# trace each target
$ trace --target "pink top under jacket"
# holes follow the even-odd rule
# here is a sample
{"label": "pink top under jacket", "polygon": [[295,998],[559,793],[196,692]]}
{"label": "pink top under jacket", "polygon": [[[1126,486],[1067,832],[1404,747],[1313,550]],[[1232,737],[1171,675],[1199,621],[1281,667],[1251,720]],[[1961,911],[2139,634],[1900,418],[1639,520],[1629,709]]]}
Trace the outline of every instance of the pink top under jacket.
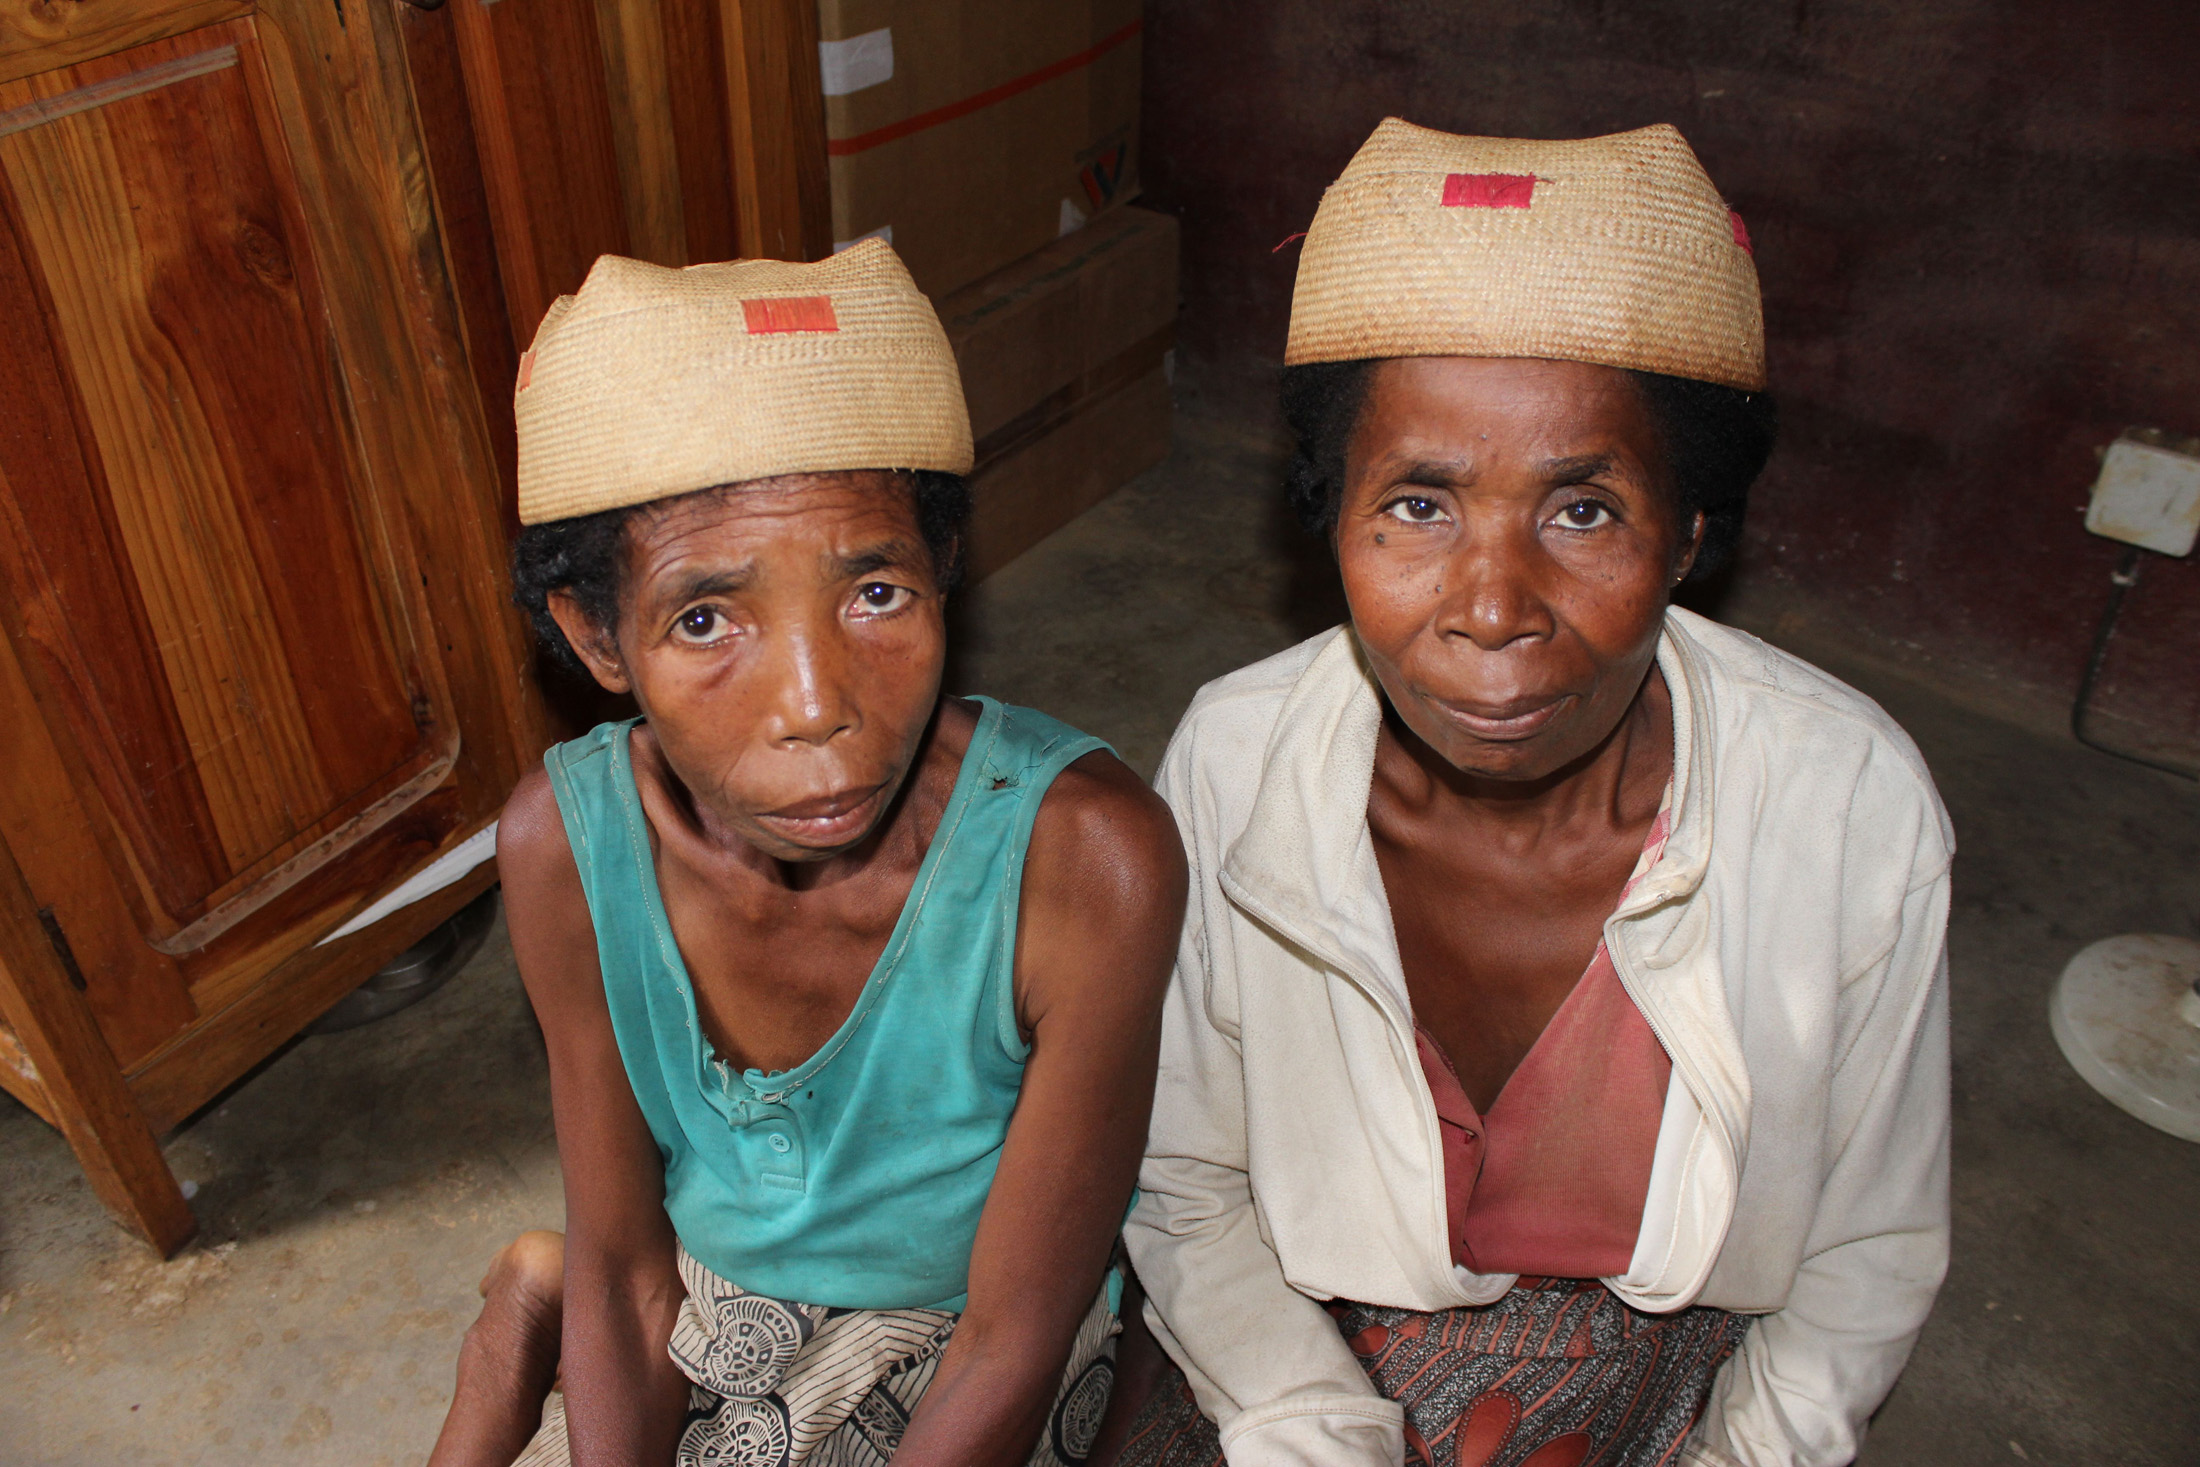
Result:
{"label": "pink top under jacket", "polygon": [[[1426,1030],[1417,1028],[1418,1053],[1439,1114],[1453,1261],[1477,1273],[1569,1278],[1615,1277],[1628,1273],[1635,1249],[1670,1077],[1671,1060],[1623,986],[1601,939],[1585,973],[1505,1085],[1486,1116],[1476,1113],[1443,1050]],[[1669,791],[1621,900],[1647,872],[1663,848],[1670,826]]]}

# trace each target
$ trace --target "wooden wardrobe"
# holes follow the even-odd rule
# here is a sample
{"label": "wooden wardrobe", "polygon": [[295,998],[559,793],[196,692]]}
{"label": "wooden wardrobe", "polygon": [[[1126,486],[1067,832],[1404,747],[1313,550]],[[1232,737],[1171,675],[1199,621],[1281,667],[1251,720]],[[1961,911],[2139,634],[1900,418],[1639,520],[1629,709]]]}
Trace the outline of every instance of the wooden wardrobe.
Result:
{"label": "wooden wardrobe", "polygon": [[487,823],[562,721],[540,692],[505,570],[512,516],[511,374],[543,310],[607,250],[675,264],[742,254],[813,258],[830,248],[813,8],[805,0],[0,0],[0,770],[0,1084],[64,1132],[106,1205],[164,1254],[194,1229],[156,1139],[248,1072],[355,985],[495,881],[494,864],[335,943],[326,934]]}

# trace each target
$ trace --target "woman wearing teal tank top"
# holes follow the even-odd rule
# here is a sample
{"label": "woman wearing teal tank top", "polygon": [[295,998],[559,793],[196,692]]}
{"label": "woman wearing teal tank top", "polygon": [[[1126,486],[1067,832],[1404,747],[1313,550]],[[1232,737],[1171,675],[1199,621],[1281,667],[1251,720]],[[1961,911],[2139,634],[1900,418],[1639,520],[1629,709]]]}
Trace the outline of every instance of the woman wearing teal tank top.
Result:
{"label": "woman wearing teal tank top", "polygon": [[1029,709],[941,696],[945,601],[959,557],[970,436],[952,361],[930,308],[882,244],[807,266],[754,261],[673,271],[608,258],[547,316],[521,371],[519,593],[545,646],[642,710],[552,749],[506,805],[497,845],[513,949],[546,1038],[566,1199],[566,1233],[526,1233],[492,1264],[435,1464],[1051,1464],[1083,1461],[1107,1405],[1116,1304],[1107,1265],[1145,1139],[1163,991],[1185,902],[1184,854],[1168,810],[1099,742]]}

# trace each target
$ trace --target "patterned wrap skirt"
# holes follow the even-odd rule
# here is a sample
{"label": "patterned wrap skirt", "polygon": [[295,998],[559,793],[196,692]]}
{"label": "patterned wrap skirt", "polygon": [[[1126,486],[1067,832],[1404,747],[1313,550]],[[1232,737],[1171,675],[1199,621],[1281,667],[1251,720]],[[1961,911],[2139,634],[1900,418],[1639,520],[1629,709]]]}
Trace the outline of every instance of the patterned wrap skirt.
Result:
{"label": "patterned wrap skirt", "polygon": [[[1704,1408],[1716,1371],[1739,1345],[1753,1318],[1702,1306],[1660,1316],[1633,1310],[1596,1280],[1525,1278],[1491,1306],[1428,1313],[1339,1302],[1330,1311],[1381,1395],[1404,1406],[1407,1467],[1640,1467],[1671,1462]],[[1201,1414],[1180,1371],[1170,1370],[1142,1411],[1118,1467],[1219,1467],[1224,1461],[1215,1425]]]}
{"label": "patterned wrap skirt", "polygon": [[[742,1290],[706,1269],[681,1248],[677,1263],[687,1291],[668,1350],[691,1384],[689,1416],[675,1458],[677,1467],[885,1467],[939,1366],[959,1315],[932,1309],[845,1310],[772,1299]],[[1111,1276],[1080,1326],[1045,1429],[1028,1467],[1072,1467],[1086,1460],[1112,1394],[1118,1288]],[[512,1467],[568,1467],[570,1460],[562,1393],[550,1395],[541,1428]]]}

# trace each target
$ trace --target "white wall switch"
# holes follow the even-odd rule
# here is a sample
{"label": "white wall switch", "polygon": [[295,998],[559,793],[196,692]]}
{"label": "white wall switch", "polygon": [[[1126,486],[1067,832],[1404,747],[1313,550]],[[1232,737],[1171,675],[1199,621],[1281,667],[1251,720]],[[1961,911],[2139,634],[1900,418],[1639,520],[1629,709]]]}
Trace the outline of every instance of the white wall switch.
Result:
{"label": "white wall switch", "polygon": [[2189,555],[2200,536],[2200,455],[2177,451],[2146,440],[2160,436],[2135,429],[2109,446],[2086,513],[2085,526],[2090,532],[2170,556]]}

